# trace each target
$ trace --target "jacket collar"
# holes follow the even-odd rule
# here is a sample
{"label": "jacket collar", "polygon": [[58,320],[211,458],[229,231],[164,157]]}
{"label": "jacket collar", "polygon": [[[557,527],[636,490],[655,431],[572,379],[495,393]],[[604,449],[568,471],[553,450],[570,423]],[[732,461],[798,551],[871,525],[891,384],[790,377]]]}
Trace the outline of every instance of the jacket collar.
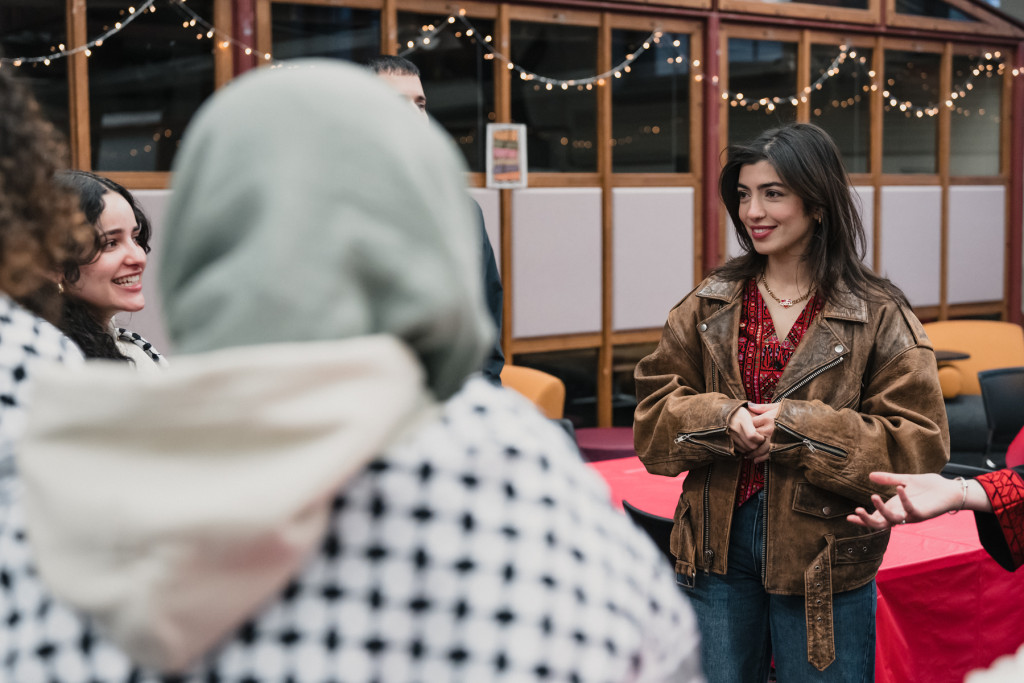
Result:
{"label": "jacket collar", "polygon": [[[864,323],[868,322],[868,309],[867,302],[851,294],[841,282],[834,292],[833,299],[826,304],[820,313],[823,317]],[[718,300],[728,303],[738,302],[741,298],[745,281],[727,281],[713,276],[708,279],[697,293],[699,297]]]}
{"label": "jacket collar", "polygon": [[[700,321],[701,330],[706,349],[716,365],[723,386],[721,390],[728,395],[741,398],[746,395],[737,358],[737,342],[739,331],[739,311],[745,281],[726,281],[712,277],[697,291],[697,296],[722,302],[722,306]],[[823,320],[824,325],[811,325],[787,366],[776,388],[776,396],[782,395],[792,387],[802,382],[808,375],[832,363],[849,352],[849,342],[842,339],[833,327]],[[826,305],[821,312],[821,317],[864,323],[868,321],[867,303],[847,293],[843,287],[833,301]]]}

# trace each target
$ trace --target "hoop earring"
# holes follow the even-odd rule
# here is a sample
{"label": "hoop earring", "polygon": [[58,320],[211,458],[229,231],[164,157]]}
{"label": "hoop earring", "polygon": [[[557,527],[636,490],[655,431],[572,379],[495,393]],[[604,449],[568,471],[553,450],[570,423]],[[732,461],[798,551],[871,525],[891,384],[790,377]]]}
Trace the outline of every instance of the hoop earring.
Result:
{"label": "hoop earring", "polygon": [[62,282],[58,282],[57,285],[58,294],[63,296],[64,292],[64,287]]}

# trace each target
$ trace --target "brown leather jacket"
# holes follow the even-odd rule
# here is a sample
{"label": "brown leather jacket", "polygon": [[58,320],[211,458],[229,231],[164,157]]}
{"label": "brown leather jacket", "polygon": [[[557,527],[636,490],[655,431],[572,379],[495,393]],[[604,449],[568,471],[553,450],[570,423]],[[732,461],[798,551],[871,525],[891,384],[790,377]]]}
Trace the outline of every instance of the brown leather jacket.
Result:
{"label": "brown leather jacket", "polygon": [[[781,402],[765,472],[766,559],[762,578],[768,593],[806,595],[809,661],[822,670],[833,661],[831,594],[860,587],[875,577],[888,542],[889,531],[871,532],[844,519],[857,506],[871,507],[871,493],[894,494],[870,482],[867,474],[876,470],[913,473],[938,472],[949,459],[948,428],[933,349],[915,315],[894,302],[869,303],[847,295],[827,304],[809,328],[787,365],[774,393]],[[747,402],[736,355],[744,283],[707,279],[671,311],[657,349],[638,364],[635,373],[638,401],[634,426],[636,451],[650,472],[671,477],[688,470],[676,512],[672,541],[677,573],[691,583],[699,580],[698,571],[724,574],[741,459],[734,451],[727,428],[730,416]]]}

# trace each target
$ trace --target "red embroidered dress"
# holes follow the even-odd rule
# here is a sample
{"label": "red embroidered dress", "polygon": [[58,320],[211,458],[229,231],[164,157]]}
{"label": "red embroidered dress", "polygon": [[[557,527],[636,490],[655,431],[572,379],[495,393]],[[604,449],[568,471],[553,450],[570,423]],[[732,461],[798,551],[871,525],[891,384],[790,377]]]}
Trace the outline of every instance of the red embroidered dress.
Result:
{"label": "red embroidered dress", "polygon": [[[823,306],[816,294],[810,298],[786,337],[780,341],[776,334],[773,321],[768,308],[757,287],[756,279],[751,279],[746,285],[743,296],[738,343],[738,359],[747,400],[752,403],[772,403],[775,388],[788,362],[809,326]],[[764,470],[745,458],[742,465],[736,498],[737,507],[741,505],[764,487]]]}

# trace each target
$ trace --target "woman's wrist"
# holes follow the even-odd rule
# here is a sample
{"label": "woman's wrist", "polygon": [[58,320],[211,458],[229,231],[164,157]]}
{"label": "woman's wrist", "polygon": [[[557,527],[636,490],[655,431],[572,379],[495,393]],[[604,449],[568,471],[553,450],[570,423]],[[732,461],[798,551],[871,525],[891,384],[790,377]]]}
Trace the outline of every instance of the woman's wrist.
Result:
{"label": "woman's wrist", "polygon": [[965,482],[966,494],[964,509],[980,512],[992,512],[993,508],[990,500],[984,489],[978,481],[971,479]]}

